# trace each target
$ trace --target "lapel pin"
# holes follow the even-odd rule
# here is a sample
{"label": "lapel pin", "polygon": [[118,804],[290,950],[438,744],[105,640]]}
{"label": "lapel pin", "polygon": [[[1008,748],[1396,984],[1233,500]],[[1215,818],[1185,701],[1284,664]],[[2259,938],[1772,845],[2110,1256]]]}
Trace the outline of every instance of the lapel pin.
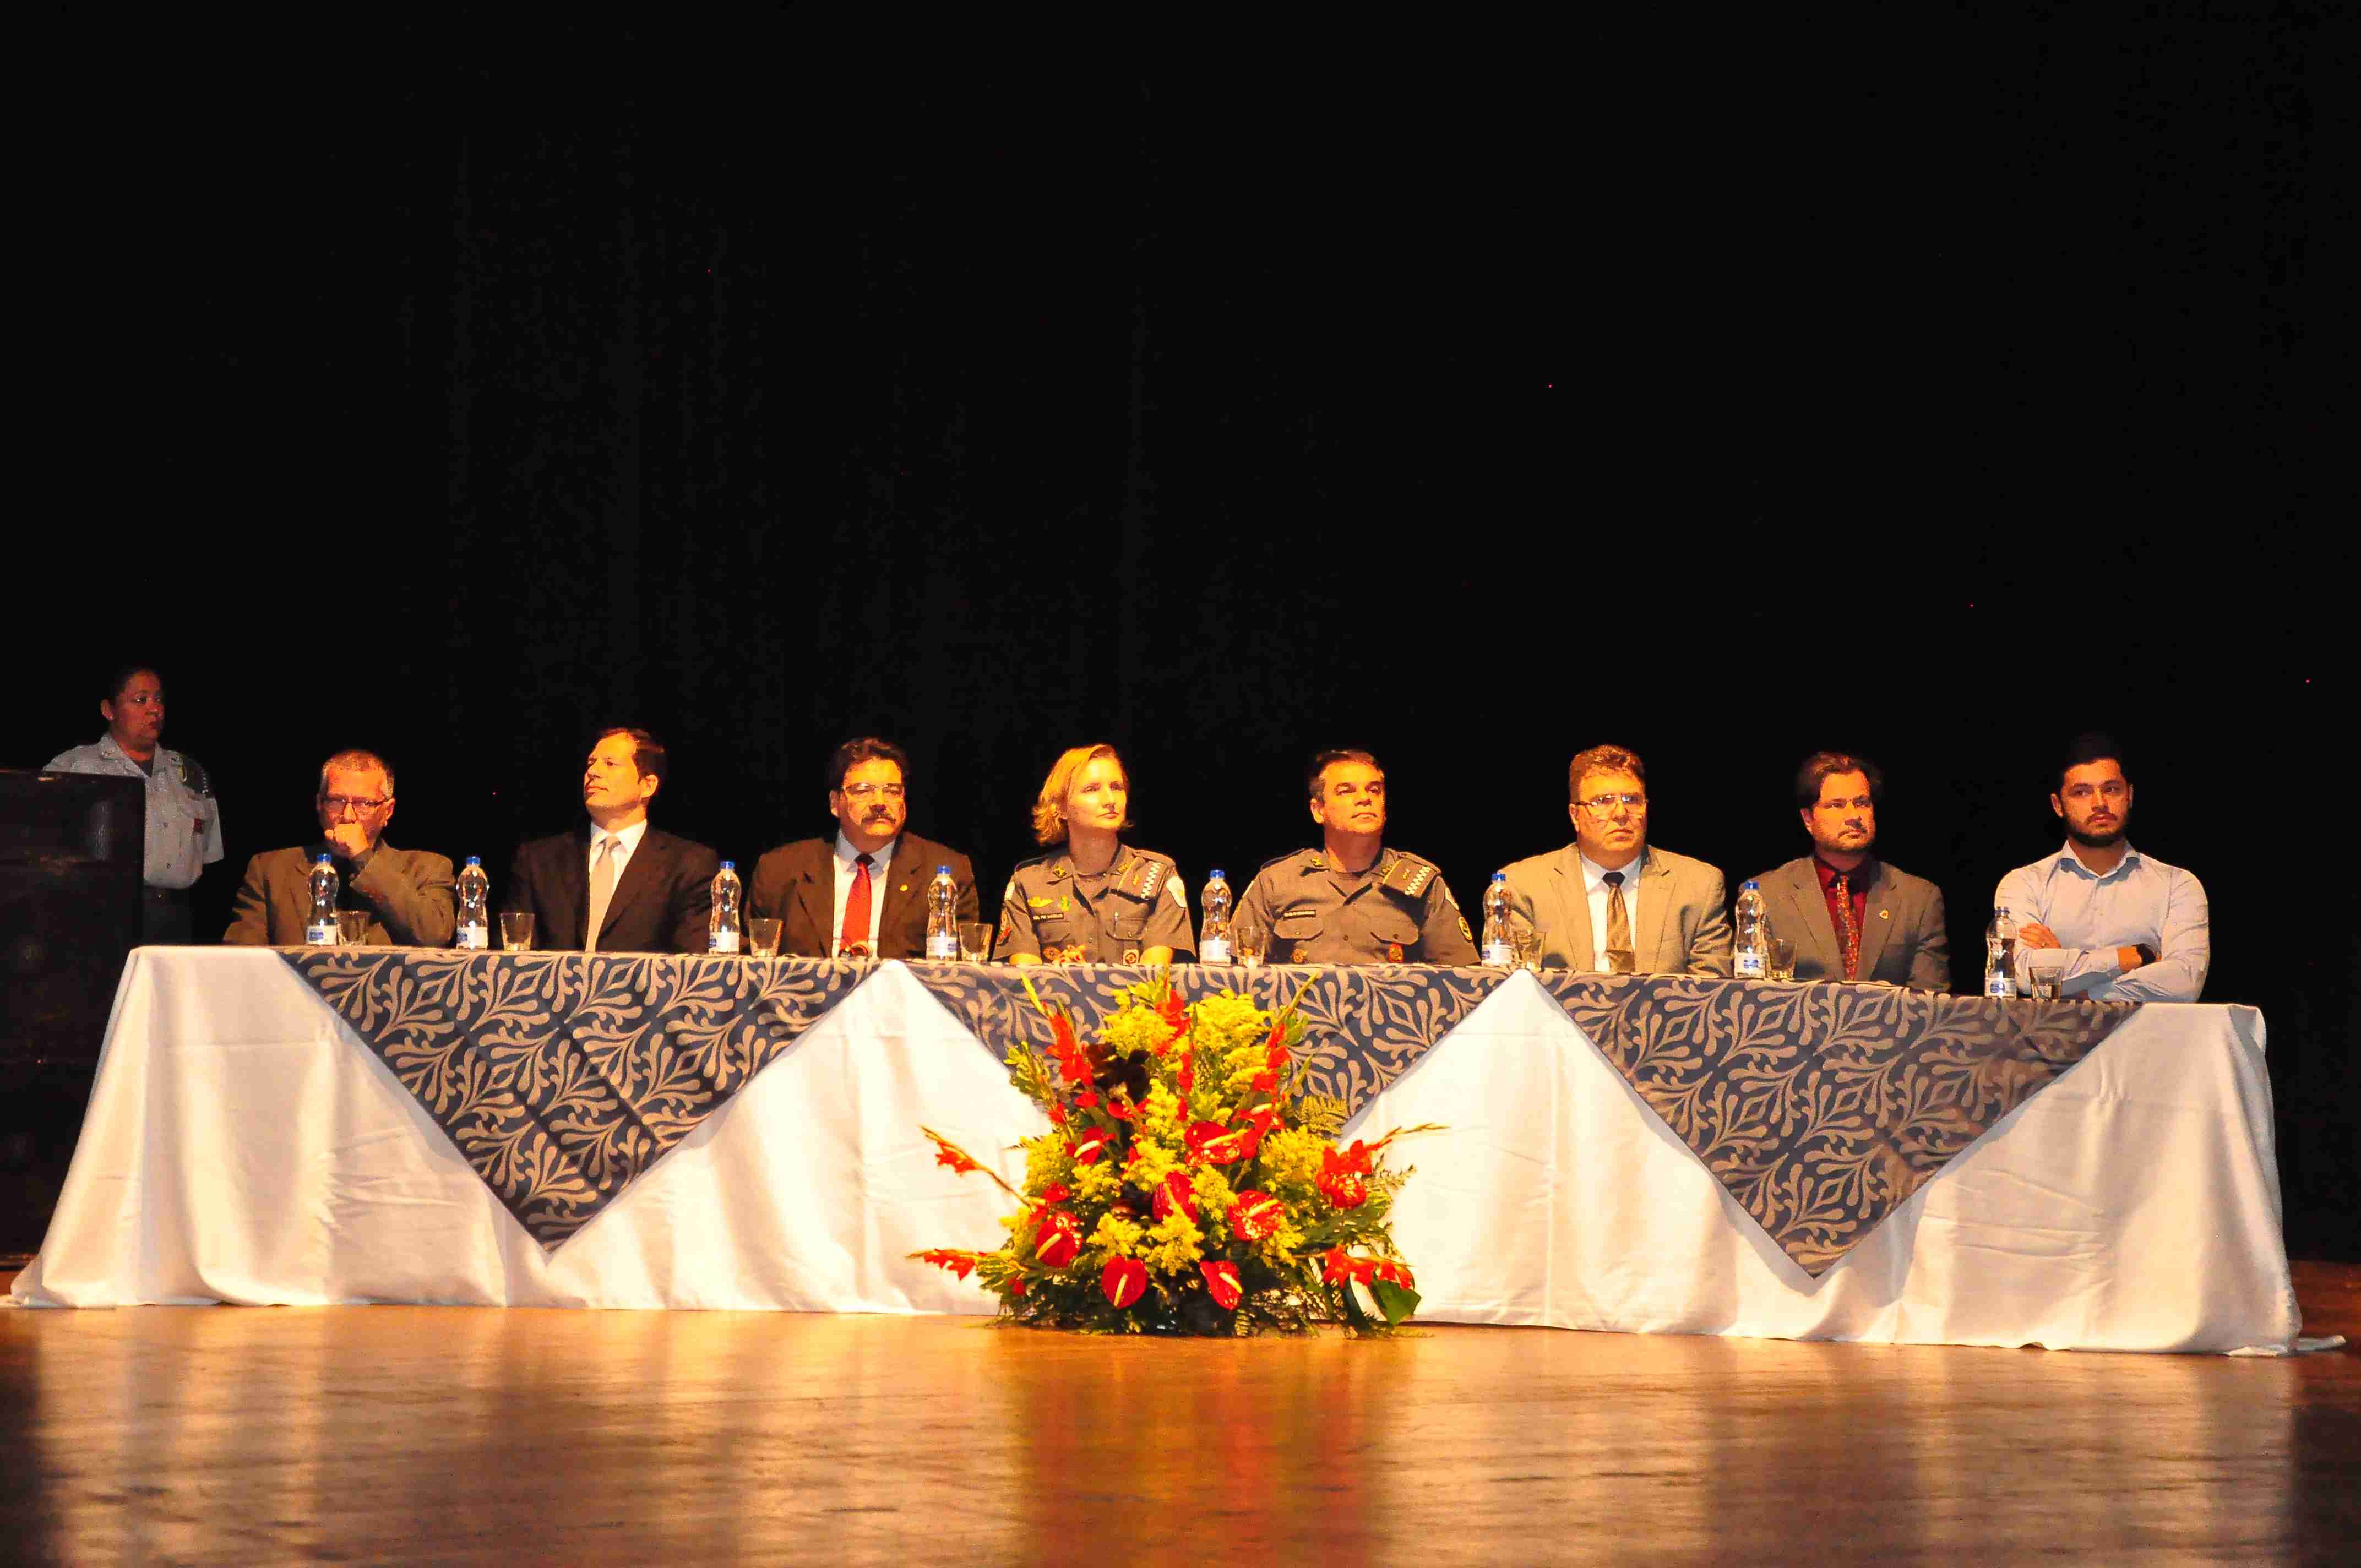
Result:
{"label": "lapel pin", "polygon": [[907,894],[909,887],[907,883],[898,884],[897,892]]}
{"label": "lapel pin", "polygon": [[1882,921],[1889,919],[1891,914],[1888,910],[1881,908],[1878,912],[1878,918]]}

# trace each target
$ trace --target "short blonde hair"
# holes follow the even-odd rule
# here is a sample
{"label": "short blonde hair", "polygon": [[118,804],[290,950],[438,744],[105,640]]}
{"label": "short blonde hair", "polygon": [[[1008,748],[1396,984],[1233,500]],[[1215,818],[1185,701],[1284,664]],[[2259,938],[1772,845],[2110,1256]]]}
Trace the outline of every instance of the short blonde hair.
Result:
{"label": "short blonde hair", "polygon": [[[1063,752],[1049,771],[1031,812],[1036,842],[1045,846],[1061,841],[1069,835],[1063,806],[1076,777],[1088,762],[1104,758],[1115,762],[1127,792],[1128,772],[1115,749],[1109,744],[1076,746]],[[1121,827],[1127,829],[1134,825],[1127,817]]]}

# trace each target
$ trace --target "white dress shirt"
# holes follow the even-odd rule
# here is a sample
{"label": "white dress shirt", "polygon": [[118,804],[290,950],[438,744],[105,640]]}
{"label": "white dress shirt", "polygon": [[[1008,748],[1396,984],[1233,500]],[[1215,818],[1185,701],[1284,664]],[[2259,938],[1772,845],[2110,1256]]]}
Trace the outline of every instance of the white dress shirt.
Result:
{"label": "white dress shirt", "polygon": [[[2187,871],[2147,858],[2127,845],[2122,861],[2103,877],[2081,862],[2070,841],[2054,856],[2006,873],[1996,890],[1995,905],[2008,907],[2017,925],[2042,924],[2054,934],[2067,959],[2062,993],[2111,1002],[2197,1001],[2210,965],[2209,902],[2200,881]],[[2158,961],[2125,972],[2118,960],[2118,948],[2143,944],[2158,952]],[[2037,950],[2019,946],[2016,954],[2019,977]]]}
{"label": "white dress shirt", "polygon": [[[1608,872],[1577,850],[1577,856],[1584,873],[1594,947],[1592,968],[1603,973],[1610,969],[1607,959],[1610,890],[1605,880]],[[1623,878],[1621,891],[1632,938],[1635,968],[1645,973],[1645,958],[1637,952],[1637,941],[1640,880],[1647,859],[1644,846],[1640,855],[1620,869]]]}
{"label": "white dress shirt", "polygon": [[[830,956],[840,956],[844,916],[854,876],[862,872],[855,860],[861,852],[840,831],[835,842],[834,899],[829,937]],[[873,864],[866,870],[871,881],[868,938],[868,950],[873,957],[876,953],[889,863],[898,844],[898,838],[872,853]]]}

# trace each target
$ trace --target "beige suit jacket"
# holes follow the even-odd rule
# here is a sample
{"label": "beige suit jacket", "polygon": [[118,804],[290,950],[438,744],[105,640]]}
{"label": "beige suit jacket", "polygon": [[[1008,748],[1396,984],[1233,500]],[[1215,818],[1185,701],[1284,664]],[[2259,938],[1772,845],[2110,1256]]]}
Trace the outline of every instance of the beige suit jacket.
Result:
{"label": "beige suit jacket", "polygon": [[[364,939],[366,945],[448,947],[455,930],[456,881],[451,860],[436,853],[399,850],[380,840],[368,865],[339,887],[339,908],[369,911],[370,918]],[[308,879],[315,858],[325,846],[287,848],[252,856],[234,902],[234,920],[222,939],[231,945],[302,946],[312,904]]]}
{"label": "beige suit jacket", "polygon": [[[1702,861],[1650,846],[1642,864],[1633,934],[1634,960],[1637,972],[1728,976],[1731,971],[1731,936],[1721,872]],[[1543,967],[1588,970],[1597,967],[1589,904],[1577,847],[1571,845],[1505,867],[1514,909],[1547,930]]]}

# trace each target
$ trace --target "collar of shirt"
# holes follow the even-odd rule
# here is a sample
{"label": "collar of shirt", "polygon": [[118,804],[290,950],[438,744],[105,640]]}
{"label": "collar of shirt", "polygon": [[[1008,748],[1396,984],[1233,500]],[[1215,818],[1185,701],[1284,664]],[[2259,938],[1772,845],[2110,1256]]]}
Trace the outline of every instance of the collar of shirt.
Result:
{"label": "collar of shirt", "polygon": [[1874,856],[1867,857],[1850,872],[1843,872],[1829,865],[1816,853],[1810,858],[1824,895],[1831,894],[1836,879],[1840,875],[1847,877],[1850,894],[1857,897],[1865,895],[1866,889],[1873,883],[1878,870],[1878,862]]}
{"label": "collar of shirt", "polygon": [[[857,858],[862,852],[853,846],[840,830],[835,843],[834,851],[839,872],[842,877],[849,878],[856,868]],[[898,837],[873,853],[870,872],[873,880],[882,881],[885,874],[884,868],[893,858],[898,847]]]}
{"label": "collar of shirt", "polygon": [[2127,873],[2142,860],[2136,849],[2125,843],[2124,856],[2114,869],[2102,875],[2081,861],[2070,839],[2061,849],[2057,859],[2058,868],[2091,882],[2102,883]]}
{"label": "collar of shirt", "polygon": [[628,827],[609,832],[593,826],[588,847],[587,864],[595,865],[600,839],[606,837],[615,839],[618,846],[610,853],[616,873],[619,877],[647,832],[650,821],[644,817]]}
{"label": "collar of shirt", "polygon": [[101,756],[119,765],[126,771],[151,778],[166,777],[166,763],[172,754],[159,744],[151,755],[150,763],[144,767],[122,749],[110,731],[103,735],[97,745]]}
{"label": "collar of shirt", "polygon": [[[1586,893],[1595,893],[1603,888],[1607,869],[1599,866],[1577,849],[1577,856],[1585,876]],[[1643,846],[1642,852],[1631,862],[1620,868],[1624,880],[1621,885],[1628,895],[1635,887],[1645,868],[1647,852]]]}

